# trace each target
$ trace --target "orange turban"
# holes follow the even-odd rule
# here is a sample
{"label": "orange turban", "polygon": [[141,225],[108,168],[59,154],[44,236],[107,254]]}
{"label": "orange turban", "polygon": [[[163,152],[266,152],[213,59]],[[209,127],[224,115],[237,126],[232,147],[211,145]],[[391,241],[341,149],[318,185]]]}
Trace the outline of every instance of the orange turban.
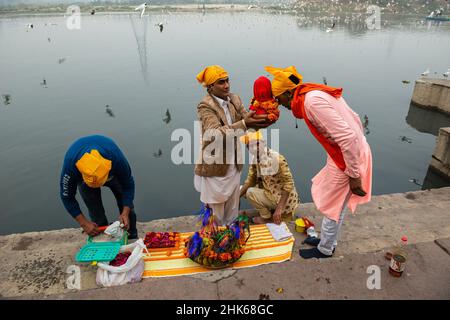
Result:
{"label": "orange turban", "polygon": [[302,75],[297,72],[296,67],[292,66],[285,68],[278,68],[270,66],[266,66],[265,70],[272,74],[274,78],[271,83],[272,83],[272,92],[275,98],[280,95],[289,90],[295,89],[297,87],[302,83]]}
{"label": "orange turban", "polygon": [[207,67],[196,76],[196,79],[205,87],[215,82],[220,79],[227,78],[228,74],[221,66],[217,65],[213,65]]}
{"label": "orange turban", "polygon": [[93,149],[90,154],[86,152],[76,163],[76,166],[82,175],[84,181],[89,187],[94,188],[98,188],[102,186],[106,181],[108,177],[109,172],[112,166],[112,162],[102,157],[100,153],[97,150]]}

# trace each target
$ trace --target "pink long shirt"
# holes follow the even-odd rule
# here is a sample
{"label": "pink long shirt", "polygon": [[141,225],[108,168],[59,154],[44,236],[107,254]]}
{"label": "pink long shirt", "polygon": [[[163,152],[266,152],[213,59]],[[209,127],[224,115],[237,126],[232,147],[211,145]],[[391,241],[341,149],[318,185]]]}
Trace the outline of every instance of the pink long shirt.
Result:
{"label": "pink long shirt", "polygon": [[350,108],[342,97],[337,99],[322,91],[314,90],[305,95],[305,111],[310,122],[332,143],[339,144],[347,168],[343,173],[328,155],[326,165],[312,180],[311,194],[317,209],[330,219],[338,221],[347,196],[350,191],[349,176],[354,178],[361,177],[362,187],[367,193],[363,198],[352,193],[347,206],[351,212],[355,213],[357,205],[369,202],[371,198],[372,184],[372,157],[370,147],[364,135],[363,127],[359,116]]}

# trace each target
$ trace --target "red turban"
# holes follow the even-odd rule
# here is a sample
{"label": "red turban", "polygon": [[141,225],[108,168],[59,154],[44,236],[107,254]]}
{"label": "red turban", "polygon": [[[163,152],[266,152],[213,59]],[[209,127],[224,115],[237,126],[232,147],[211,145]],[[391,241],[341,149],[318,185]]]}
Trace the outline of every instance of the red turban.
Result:
{"label": "red turban", "polygon": [[253,89],[254,93],[254,97],[251,101],[249,109],[253,111],[258,115],[268,114],[268,120],[273,123],[278,120],[279,116],[278,103],[272,94],[271,85],[271,81],[266,77],[262,76],[255,80]]}
{"label": "red turban", "polygon": [[271,89],[271,83],[269,79],[267,77],[261,76],[254,82],[254,86],[253,90],[254,94],[254,99],[258,101],[259,102],[263,102],[268,101],[273,99],[273,97]]}

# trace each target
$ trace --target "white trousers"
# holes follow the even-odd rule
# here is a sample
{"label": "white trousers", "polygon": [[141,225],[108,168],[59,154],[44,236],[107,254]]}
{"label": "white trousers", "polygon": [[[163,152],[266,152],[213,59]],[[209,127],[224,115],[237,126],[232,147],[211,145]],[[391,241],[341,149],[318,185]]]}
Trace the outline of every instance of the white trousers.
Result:
{"label": "white trousers", "polygon": [[233,221],[238,215],[239,204],[240,194],[240,184],[237,184],[233,192],[226,202],[220,203],[208,203],[208,205],[212,210],[215,216],[216,221],[218,225],[225,226]]}
{"label": "white trousers", "polygon": [[347,204],[349,199],[351,195],[351,191],[347,196],[342,209],[338,222],[337,222],[326,217],[323,218],[321,228],[321,241],[317,247],[320,252],[326,255],[333,255],[333,250],[337,247],[337,242],[344,218],[347,212]]}

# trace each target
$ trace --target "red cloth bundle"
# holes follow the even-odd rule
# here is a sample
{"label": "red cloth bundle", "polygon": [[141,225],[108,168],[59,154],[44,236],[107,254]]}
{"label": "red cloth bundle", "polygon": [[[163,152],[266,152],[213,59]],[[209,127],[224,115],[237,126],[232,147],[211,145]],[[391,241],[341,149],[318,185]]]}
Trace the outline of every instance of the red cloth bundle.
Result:
{"label": "red cloth bundle", "polygon": [[253,89],[254,93],[254,96],[251,101],[249,109],[253,111],[258,115],[267,114],[269,122],[274,122],[278,120],[279,116],[278,103],[274,98],[271,89],[271,85],[270,80],[266,77],[262,76],[255,80]]}

